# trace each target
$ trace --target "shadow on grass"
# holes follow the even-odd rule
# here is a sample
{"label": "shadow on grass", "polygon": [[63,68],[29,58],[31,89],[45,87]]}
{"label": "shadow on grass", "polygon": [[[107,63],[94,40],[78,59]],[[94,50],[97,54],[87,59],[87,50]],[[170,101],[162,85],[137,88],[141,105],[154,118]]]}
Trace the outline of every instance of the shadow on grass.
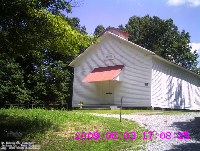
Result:
{"label": "shadow on grass", "polygon": [[[0,114],[0,142],[4,141],[11,141],[9,142],[16,141],[24,141],[25,138],[29,138],[30,139],[34,138],[37,134],[43,134],[54,124],[49,121],[47,121],[43,119],[39,119],[38,117],[30,118],[22,116],[14,116],[6,114]],[[14,133],[20,133],[23,135],[20,137],[14,137],[11,135],[7,135],[7,134],[12,131]]]}

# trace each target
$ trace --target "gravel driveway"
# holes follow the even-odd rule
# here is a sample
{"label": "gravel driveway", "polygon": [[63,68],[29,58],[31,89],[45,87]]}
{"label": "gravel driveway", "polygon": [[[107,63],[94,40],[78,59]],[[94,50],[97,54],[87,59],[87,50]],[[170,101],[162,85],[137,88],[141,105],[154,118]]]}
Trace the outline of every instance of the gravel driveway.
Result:
{"label": "gravel driveway", "polygon": [[[184,151],[195,151],[199,150],[200,151],[200,113],[198,112],[189,112],[191,113],[172,115],[151,115],[147,116],[143,115],[122,115],[122,118],[124,118],[132,120],[137,122],[142,126],[146,128],[150,131],[158,134],[156,139],[155,135],[152,139],[156,140],[154,141],[150,141],[147,143],[146,150],[153,151],[151,150],[160,151],[173,151],[177,150]],[[170,139],[161,139],[159,134],[163,132],[166,134],[166,132],[171,132],[171,133],[173,137]],[[189,139],[177,139],[182,135],[178,132],[183,132],[188,132],[190,138]],[[94,113],[90,113],[90,114],[99,116],[120,118],[119,117],[119,115],[98,114]],[[179,133],[181,135],[174,135],[174,133],[177,134]],[[186,133],[185,137],[188,138],[187,133]],[[163,138],[164,135],[162,133],[161,137]]]}

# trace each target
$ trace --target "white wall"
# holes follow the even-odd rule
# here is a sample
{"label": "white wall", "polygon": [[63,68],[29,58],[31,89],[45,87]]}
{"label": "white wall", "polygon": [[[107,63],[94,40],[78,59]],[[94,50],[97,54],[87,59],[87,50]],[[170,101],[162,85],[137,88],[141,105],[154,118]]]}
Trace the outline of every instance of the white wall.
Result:
{"label": "white wall", "polygon": [[155,58],[153,58],[152,65],[152,106],[157,107],[167,108],[182,109],[200,109],[200,81],[199,77],[195,75],[184,70],[159,60]]}
{"label": "white wall", "polygon": [[[151,85],[150,86],[151,78],[151,70],[152,64],[151,57],[146,55],[150,55],[139,48],[138,48],[112,35],[108,35],[107,37],[97,44],[95,48],[87,55],[83,59],[77,63],[75,69],[74,68],[75,73],[73,90],[73,107],[76,107],[79,101],[83,101],[84,104],[98,104],[102,101],[101,86],[101,82],[89,83],[82,83],[82,81],[94,68],[119,65],[124,65],[123,71],[123,82],[115,82],[114,95],[114,104],[120,104],[121,96],[123,96],[123,106],[151,106],[151,89],[150,91]],[[105,60],[104,58],[106,54],[114,54],[114,60]],[[149,83],[149,85],[145,87],[145,83]]]}

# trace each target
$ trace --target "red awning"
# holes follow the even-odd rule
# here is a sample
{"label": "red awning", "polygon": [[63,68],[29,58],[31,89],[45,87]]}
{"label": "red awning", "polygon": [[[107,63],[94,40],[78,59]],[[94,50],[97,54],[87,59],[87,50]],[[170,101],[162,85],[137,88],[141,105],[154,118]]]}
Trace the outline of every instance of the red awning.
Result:
{"label": "red awning", "polygon": [[120,72],[124,66],[125,65],[119,65],[115,66],[111,66],[105,67],[96,68],[89,74],[87,76],[82,82],[90,82],[101,81],[114,80],[114,79]]}

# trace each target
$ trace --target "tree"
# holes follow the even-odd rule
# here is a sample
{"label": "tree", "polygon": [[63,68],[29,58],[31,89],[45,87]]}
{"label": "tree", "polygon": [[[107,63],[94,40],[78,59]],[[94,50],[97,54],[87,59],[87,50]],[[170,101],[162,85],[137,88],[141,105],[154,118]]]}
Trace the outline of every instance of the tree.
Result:
{"label": "tree", "polygon": [[[198,55],[196,50],[193,54],[191,51],[191,47],[189,45],[190,41],[190,37],[189,33],[184,30],[181,32],[178,31],[178,27],[174,24],[172,19],[164,20],[160,19],[160,18],[155,16],[151,17],[147,15],[143,17],[139,17],[135,16],[131,17],[130,18],[128,22],[125,26],[125,32],[126,32],[132,36],[129,40],[141,46],[154,52],[164,58],[168,60],[171,60],[177,63],[178,63],[184,67],[190,69],[195,69],[193,68],[197,66],[197,61]],[[118,26],[122,29],[124,29],[122,25]]]}
{"label": "tree", "polygon": [[30,91],[26,90],[24,80],[23,74],[24,74],[22,69],[20,68],[19,64],[14,62],[13,59],[5,59],[3,55],[1,56],[0,57],[0,67],[1,65],[0,72],[0,85],[1,89],[0,94],[0,103],[1,105],[7,103],[17,104],[21,104],[30,100],[29,93],[30,95]]}
{"label": "tree", "polygon": [[76,17],[71,18],[63,16],[63,19],[68,22],[68,23],[72,28],[73,29],[78,31],[83,34],[88,34],[86,31],[86,27],[85,26],[81,26],[80,23],[80,19]]}
{"label": "tree", "polygon": [[103,25],[99,25],[95,28],[94,35],[95,35],[99,37],[101,32],[103,32],[105,29]]}
{"label": "tree", "polygon": [[[61,21],[61,17],[57,18],[49,12],[44,10],[47,8],[52,10],[57,8],[64,9],[64,2],[60,1],[61,3],[57,4],[57,2],[54,3],[46,1],[31,3],[33,1],[23,1],[17,0],[14,2],[5,0],[7,1],[1,3],[0,10],[1,8],[0,23],[0,44],[1,44],[0,48],[3,52],[10,53],[10,55],[16,56],[16,52],[17,53],[27,52],[27,50],[33,50],[40,45],[40,48],[45,42],[45,46],[47,44],[45,40],[52,40],[52,42],[56,42],[54,38],[55,36],[58,40],[67,35],[60,36],[58,33],[59,32],[58,28],[64,29],[65,28],[72,32],[73,34],[76,37],[77,32],[73,32],[69,26],[63,21]],[[55,30],[56,31],[52,31],[51,25],[55,24],[57,20],[63,22],[57,27],[54,26]],[[69,44],[68,41],[65,45]],[[53,8],[49,8],[51,5]],[[34,9],[33,6],[36,8],[38,9]],[[48,22],[49,16],[50,20]],[[52,34],[51,36],[50,38],[50,34]],[[76,40],[77,38],[73,39]]]}
{"label": "tree", "polygon": [[125,30],[125,29],[123,25],[122,24],[118,26],[120,30],[126,31]]}
{"label": "tree", "polygon": [[38,1],[14,0],[16,1],[7,0],[0,3],[0,8],[1,12],[0,17],[0,62],[3,68],[0,71],[0,77],[4,78],[0,82],[0,87],[5,89],[0,94],[0,100],[5,103],[11,103],[15,102],[22,103],[46,103],[44,104],[60,102],[67,99],[71,95],[73,70],[73,69],[67,65],[79,54],[80,50],[87,47],[94,42],[93,38],[84,34],[85,27],[79,26],[79,19],[74,19],[73,25],[74,24],[78,25],[72,27],[67,23],[63,15],[59,14],[60,9],[66,9],[70,8],[70,4],[64,7],[64,1]]}

